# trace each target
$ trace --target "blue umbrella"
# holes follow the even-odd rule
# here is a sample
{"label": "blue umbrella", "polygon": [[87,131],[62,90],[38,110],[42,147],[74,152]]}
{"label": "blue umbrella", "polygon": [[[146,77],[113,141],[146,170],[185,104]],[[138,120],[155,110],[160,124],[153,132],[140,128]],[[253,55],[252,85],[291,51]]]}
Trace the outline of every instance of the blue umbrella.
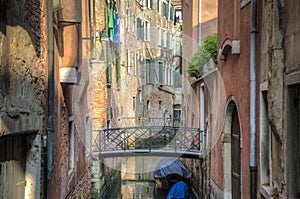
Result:
{"label": "blue umbrella", "polygon": [[162,158],[157,164],[154,170],[153,174],[155,179],[159,179],[164,178],[173,174],[179,175],[184,178],[187,179],[191,178],[190,177],[190,173],[188,171],[179,159],[175,158]]}

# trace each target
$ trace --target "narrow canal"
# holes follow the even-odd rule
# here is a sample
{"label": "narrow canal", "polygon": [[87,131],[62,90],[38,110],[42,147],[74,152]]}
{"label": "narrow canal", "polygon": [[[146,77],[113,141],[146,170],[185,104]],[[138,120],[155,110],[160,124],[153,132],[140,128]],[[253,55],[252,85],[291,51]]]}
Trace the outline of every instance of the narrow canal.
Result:
{"label": "narrow canal", "polygon": [[[170,189],[160,189],[158,185],[157,185],[153,176],[153,172],[157,166],[158,162],[163,158],[155,157],[125,157],[121,158],[118,158],[118,160],[114,160],[115,163],[119,161],[119,167],[114,169],[120,169],[120,180],[113,184],[112,188],[109,191],[108,195],[106,195],[106,199],[165,199]],[[188,189],[189,199],[197,199],[193,194],[192,187],[188,183]],[[110,167],[109,163],[110,161],[105,161],[108,162],[106,166]]]}

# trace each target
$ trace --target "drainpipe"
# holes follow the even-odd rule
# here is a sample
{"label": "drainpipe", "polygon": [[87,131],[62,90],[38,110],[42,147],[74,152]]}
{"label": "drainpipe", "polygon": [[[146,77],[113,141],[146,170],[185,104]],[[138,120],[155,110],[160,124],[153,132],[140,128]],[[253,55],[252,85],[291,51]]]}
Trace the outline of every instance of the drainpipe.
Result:
{"label": "drainpipe", "polygon": [[256,0],[252,0],[251,21],[251,28],[250,49],[250,198],[252,199],[256,199],[257,195],[256,196],[257,182],[257,172],[256,151],[256,36],[257,32],[256,25]]}
{"label": "drainpipe", "polygon": [[48,27],[47,31],[48,37],[48,123],[47,134],[47,162],[46,160],[47,166],[47,183],[51,180],[53,172],[53,149],[54,127],[54,52],[53,41],[54,43],[53,36],[53,16],[52,18],[53,10],[53,2],[51,1],[47,1],[47,8],[48,6],[47,13],[47,23]]}
{"label": "drainpipe", "polygon": [[201,13],[202,15],[201,10],[202,4],[202,0],[198,0],[198,45],[201,46],[201,42],[202,44],[201,39],[202,38],[201,31],[202,27],[201,18]]}

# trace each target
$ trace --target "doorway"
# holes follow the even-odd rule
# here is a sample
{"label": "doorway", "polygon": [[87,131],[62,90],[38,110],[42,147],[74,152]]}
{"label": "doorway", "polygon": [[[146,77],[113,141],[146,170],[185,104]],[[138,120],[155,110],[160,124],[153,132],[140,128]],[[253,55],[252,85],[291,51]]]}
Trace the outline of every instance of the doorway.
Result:
{"label": "doorway", "polygon": [[223,156],[224,178],[224,199],[241,199],[241,150],[240,139],[241,141],[240,125],[238,112],[234,97],[230,97],[232,98],[228,102],[225,117],[223,133]]}
{"label": "doorway", "polygon": [[237,109],[235,105],[232,115],[231,135],[231,145],[232,143],[231,152],[231,161],[232,167],[231,171],[232,187],[232,199],[240,199],[241,197],[241,157],[240,138],[240,127]]}

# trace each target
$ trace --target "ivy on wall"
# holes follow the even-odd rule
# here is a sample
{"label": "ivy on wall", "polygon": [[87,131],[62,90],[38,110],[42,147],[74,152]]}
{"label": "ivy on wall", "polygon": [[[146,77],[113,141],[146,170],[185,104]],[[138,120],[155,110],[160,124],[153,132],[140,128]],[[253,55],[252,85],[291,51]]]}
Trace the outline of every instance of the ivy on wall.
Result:
{"label": "ivy on wall", "polygon": [[191,62],[187,70],[187,72],[191,77],[200,78],[203,74],[203,69],[206,64],[214,63],[214,68],[217,64],[217,44],[218,38],[216,33],[211,35],[210,35],[205,38],[204,41],[203,45],[200,46],[198,50],[193,56],[191,60]]}

